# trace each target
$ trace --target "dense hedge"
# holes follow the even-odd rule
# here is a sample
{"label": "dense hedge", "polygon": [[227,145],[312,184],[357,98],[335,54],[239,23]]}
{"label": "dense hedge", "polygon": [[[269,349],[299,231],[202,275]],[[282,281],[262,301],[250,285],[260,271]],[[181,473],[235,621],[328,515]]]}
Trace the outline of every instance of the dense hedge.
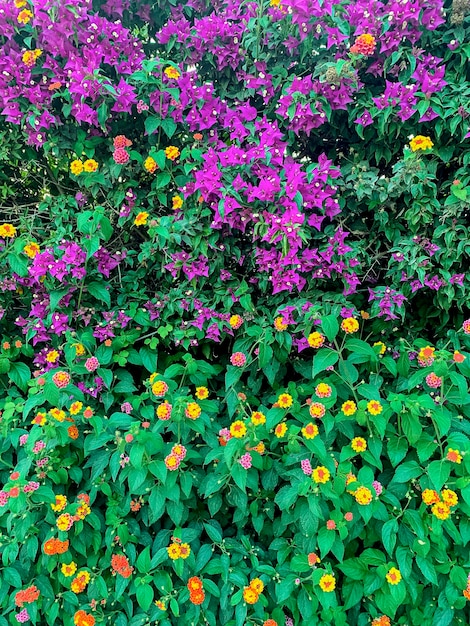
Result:
{"label": "dense hedge", "polygon": [[470,361],[468,195],[470,8],[465,0],[362,1],[268,0],[253,2],[171,2],[16,0],[0,5],[0,134],[0,437],[0,626],[21,623],[73,626],[162,624],[226,626],[406,625],[441,626],[468,623],[470,515]]}

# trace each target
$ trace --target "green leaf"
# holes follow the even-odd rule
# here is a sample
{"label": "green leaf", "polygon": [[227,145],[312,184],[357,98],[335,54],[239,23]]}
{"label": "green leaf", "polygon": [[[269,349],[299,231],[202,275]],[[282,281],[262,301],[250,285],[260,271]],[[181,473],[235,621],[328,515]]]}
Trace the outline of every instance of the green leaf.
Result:
{"label": "green leaf", "polygon": [[213,549],[211,545],[205,544],[200,547],[197,553],[195,567],[195,572],[201,572],[205,566],[213,557]]}
{"label": "green leaf", "polygon": [[286,485],[280,489],[277,493],[275,497],[275,502],[279,507],[281,511],[289,509],[292,504],[297,500],[298,496],[298,492],[296,487],[292,485]]}
{"label": "green leaf", "polygon": [[436,585],[438,584],[436,571],[432,564],[426,557],[416,556],[416,562],[419,568],[426,579],[433,584]]}
{"label": "green leaf", "polygon": [[422,433],[422,427],[418,417],[414,414],[410,412],[400,413],[403,431],[408,440],[411,445],[414,445],[419,439]]}
{"label": "green leaf", "polygon": [[110,295],[105,283],[93,282],[87,283],[87,289],[90,294],[97,299],[105,303],[109,308],[111,305],[111,300]]}
{"label": "green leaf", "polygon": [[445,483],[448,479],[450,475],[451,469],[450,463],[445,460],[437,460],[432,462],[428,465],[427,472],[429,477],[434,488],[438,491],[440,491]]}
{"label": "green leaf", "polygon": [[[29,368],[25,363],[19,362],[12,362],[8,374],[9,379],[16,385],[21,389],[26,390],[28,381],[31,379],[31,372]],[[51,400],[48,401],[52,402]]]}
{"label": "green leaf", "polygon": [[335,315],[329,315],[322,318],[321,323],[322,328],[328,340],[331,342],[335,339],[339,331],[339,325],[337,319]]}
{"label": "green leaf", "polygon": [[389,519],[382,527],[382,541],[385,548],[388,554],[392,556],[395,546],[397,537],[398,529],[398,523],[396,519]]}
{"label": "green leaf", "polygon": [[391,462],[394,467],[396,466],[404,459],[408,452],[409,447],[404,437],[393,436],[389,441],[387,445],[387,452],[389,456]]}
{"label": "green leaf", "polygon": [[335,365],[339,358],[338,352],[328,348],[322,348],[313,356],[312,377],[314,379],[316,375],[325,370],[329,367]]}
{"label": "green leaf", "polygon": [[161,118],[154,116],[150,116],[145,119],[144,125],[146,134],[150,135],[154,133],[160,126],[161,122]]}
{"label": "green leaf", "polygon": [[227,365],[227,371],[225,377],[225,386],[226,390],[227,390],[234,386],[238,381],[243,373],[243,368],[238,367],[230,365]]}
{"label": "green leaf", "polygon": [[401,465],[396,469],[395,474],[393,478],[393,482],[400,483],[404,483],[410,480],[419,476],[423,473],[423,470],[419,464],[415,461],[410,461]]}
{"label": "green leaf", "polygon": [[137,587],[136,595],[138,604],[144,611],[148,611],[153,601],[154,597],[154,592],[152,587],[148,584],[144,584]]}
{"label": "green leaf", "polygon": [[340,361],[339,366],[339,370],[340,374],[345,380],[347,384],[351,385],[357,382],[359,377],[359,373],[357,369],[353,364],[348,361]]}
{"label": "green leaf", "polygon": [[368,566],[363,559],[359,558],[352,558],[346,560],[338,565],[338,567],[345,575],[346,577],[352,580],[363,581],[368,572]]}
{"label": "green leaf", "polygon": [[149,572],[151,565],[150,551],[150,547],[148,545],[140,554],[136,562],[136,566],[139,572],[145,574]]}
{"label": "green leaf", "polygon": [[247,470],[242,467],[240,463],[235,462],[231,469],[231,474],[236,484],[242,491],[246,492],[247,474]]}
{"label": "green leaf", "polygon": [[326,526],[322,526],[319,531],[317,537],[317,541],[320,551],[320,555],[322,559],[326,556],[331,549],[335,541],[336,535],[335,530],[329,530]]}
{"label": "green leaf", "polygon": [[28,264],[26,260],[17,254],[13,253],[7,255],[8,262],[13,273],[14,273],[21,277],[26,277],[28,274]]}
{"label": "green leaf", "polygon": [[345,346],[350,352],[366,356],[375,361],[377,360],[377,354],[373,347],[366,342],[359,339],[352,338],[345,341]]}
{"label": "green leaf", "polygon": [[260,368],[264,368],[273,358],[273,351],[271,347],[264,342],[260,344],[259,349],[258,360]]}
{"label": "green leaf", "polygon": [[176,130],[177,126],[173,119],[169,118],[164,118],[166,119],[161,120],[161,126],[168,138],[171,138],[174,134]]}

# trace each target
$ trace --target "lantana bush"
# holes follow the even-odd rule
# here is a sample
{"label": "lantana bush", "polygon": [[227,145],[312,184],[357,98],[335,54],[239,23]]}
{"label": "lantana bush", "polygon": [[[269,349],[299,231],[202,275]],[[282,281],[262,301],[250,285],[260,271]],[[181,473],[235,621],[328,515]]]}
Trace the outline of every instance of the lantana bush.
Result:
{"label": "lantana bush", "polygon": [[144,626],[465,626],[470,620],[470,311],[470,170],[470,3],[466,0],[246,0],[155,0],[8,0],[0,3],[0,579],[0,626]]}

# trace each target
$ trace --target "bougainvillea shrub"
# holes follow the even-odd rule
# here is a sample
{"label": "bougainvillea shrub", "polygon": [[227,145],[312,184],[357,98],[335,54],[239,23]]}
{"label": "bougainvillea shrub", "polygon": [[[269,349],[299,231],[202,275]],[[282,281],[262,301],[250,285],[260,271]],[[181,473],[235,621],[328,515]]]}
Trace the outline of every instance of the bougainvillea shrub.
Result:
{"label": "bougainvillea shrub", "polygon": [[463,1],[370,2],[297,0],[246,3],[16,0],[0,3],[0,295],[0,626],[24,623],[71,626],[163,624],[226,626],[406,625],[441,626],[468,623],[470,515],[470,347],[468,210],[470,114],[467,74],[470,7]]}

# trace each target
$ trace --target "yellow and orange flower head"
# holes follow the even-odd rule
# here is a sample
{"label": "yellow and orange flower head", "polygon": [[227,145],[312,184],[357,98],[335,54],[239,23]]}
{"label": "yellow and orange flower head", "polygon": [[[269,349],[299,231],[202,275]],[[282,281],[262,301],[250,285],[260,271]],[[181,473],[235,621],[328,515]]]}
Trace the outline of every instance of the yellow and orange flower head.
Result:
{"label": "yellow and orange flower head", "polygon": [[410,147],[413,152],[420,150],[424,151],[432,148],[434,145],[429,136],[417,135],[410,142]]}
{"label": "yellow and orange flower head", "polygon": [[344,332],[348,334],[352,334],[358,331],[359,329],[359,324],[357,320],[354,318],[350,317],[345,319],[341,322],[341,328]]}
{"label": "yellow and orange flower head", "polygon": [[73,560],[72,562],[68,564],[64,563],[62,564],[61,569],[62,574],[66,577],[70,577],[74,575],[77,569],[77,565]]}
{"label": "yellow and orange flower head", "polygon": [[361,437],[355,437],[351,442],[351,446],[354,451],[360,453],[360,452],[364,452],[367,448],[367,443],[365,439]]}
{"label": "yellow and orange flower head", "polygon": [[145,160],[143,165],[145,170],[150,173],[154,173],[158,168],[158,166],[154,158],[150,156],[148,156]]}
{"label": "yellow and orange flower head", "polygon": [[174,146],[170,146],[165,149],[165,155],[169,160],[173,161],[177,159],[180,155],[180,152],[178,148]]}
{"label": "yellow and orange flower head", "polygon": [[325,340],[325,338],[321,333],[317,332],[313,332],[308,336],[307,340],[310,347],[315,348],[319,348],[324,344]]}
{"label": "yellow and orange flower head", "polygon": [[78,610],[74,615],[74,626],[95,626],[95,619],[93,615],[85,612],[84,610]]}
{"label": "yellow and orange flower head", "polygon": [[229,321],[230,327],[236,330],[243,324],[243,319],[240,315],[236,314],[230,317]]}
{"label": "yellow and orange flower head", "polygon": [[263,592],[264,588],[264,584],[260,578],[254,578],[250,583],[250,588],[254,590],[256,593],[260,594]]}
{"label": "yellow and orange flower head", "polygon": [[177,210],[181,208],[183,205],[183,199],[180,195],[176,195],[172,197],[172,208],[173,210]]}
{"label": "yellow and orange flower head", "polygon": [[83,164],[83,170],[87,173],[92,173],[98,170],[98,163],[96,160],[92,159],[87,159]]}
{"label": "yellow and orange flower head", "polygon": [[384,342],[380,341],[373,343],[374,348],[376,346],[380,346],[379,354],[382,355],[386,352],[386,345]]}
{"label": "yellow and orange flower head", "polygon": [[164,71],[165,74],[168,78],[177,80],[180,76],[180,72],[175,68],[171,66],[167,67]]}
{"label": "yellow and orange flower head", "polygon": [[288,425],[284,422],[280,422],[275,428],[274,433],[277,438],[281,438],[284,437],[288,429],[287,426]]}
{"label": "yellow and orange flower head", "polygon": [[162,611],[164,611],[166,610],[166,606],[164,602],[160,600],[156,600],[154,604]]}
{"label": "yellow and orange flower head", "polygon": [[422,498],[423,502],[427,505],[431,505],[439,502],[440,501],[440,497],[436,490],[429,489],[425,489],[422,493]]}
{"label": "yellow and orange flower head", "polygon": [[293,399],[291,395],[286,393],[282,393],[284,394],[280,394],[277,400],[277,403],[280,408],[289,408],[293,403]]}
{"label": "yellow and orange flower head", "polygon": [[266,417],[263,413],[259,411],[255,411],[251,416],[251,422],[256,426],[258,426],[266,423]]}
{"label": "yellow and orange flower head", "polygon": [[81,411],[83,407],[83,403],[80,401],[74,401],[69,408],[69,411],[71,415],[77,415]]}
{"label": "yellow and orange flower head", "polygon": [[244,422],[240,420],[235,420],[230,426],[230,434],[235,438],[240,438],[244,437],[247,431],[247,430],[246,426]]}
{"label": "yellow and orange flower head", "polygon": [[189,579],[187,583],[187,587],[190,592],[195,592],[203,590],[203,584],[200,578],[196,576],[194,576]]}
{"label": "yellow and orange flower head", "polygon": [[326,413],[326,409],[324,405],[322,403],[318,402],[311,402],[309,409],[310,416],[317,419],[321,419],[325,414]]}
{"label": "yellow and orange flower head", "polygon": [[207,387],[203,386],[201,386],[196,388],[196,390],[195,394],[198,399],[201,400],[207,399],[209,395],[209,391]]}
{"label": "yellow and orange flower head", "polygon": [[29,10],[28,9],[24,9],[18,14],[17,19],[18,23],[22,24],[26,24],[30,22],[33,17],[33,13]]}
{"label": "yellow and orange flower head", "polygon": [[316,553],[315,553],[312,552],[307,555],[308,557],[308,564],[312,567],[318,563],[320,563],[320,559]]}
{"label": "yellow and orange flower head", "polygon": [[80,570],[76,576],[73,580],[71,584],[71,590],[75,593],[79,593],[83,592],[90,581],[91,576],[88,571],[84,570]]}
{"label": "yellow and orange flower head", "polygon": [[68,513],[64,513],[59,516],[56,522],[57,528],[62,531],[69,531],[73,524],[73,520],[71,515]]}
{"label": "yellow and orange flower head", "polygon": [[312,475],[312,480],[316,483],[327,483],[330,478],[330,473],[328,469],[323,466],[319,466],[313,470]]}
{"label": "yellow and orange flower head", "polygon": [[402,580],[402,576],[400,571],[396,568],[392,566],[386,575],[386,579],[389,584],[393,585],[397,585]]}
{"label": "yellow and orange flower head", "polygon": [[201,414],[201,407],[195,402],[191,402],[186,405],[185,410],[185,414],[189,419],[196,420]]}
{"label": "yellow and orange flower head", "polygon": [[64,495],[56,495],[55,498],[55,502],[50,505],[53,511],[56,512],[60,512],[64,510],[67,505],[67,497]]}
{"label": "yellow and orange flower head", "polygon": [[450,507],[455,506],[458,504],[458,497],[455,491],[448,489],[444,489],[441,493],[442,501]]}
{"label": "yellow and orange flower head", "polygon": [[179,547],[180,547],[180,558],[184,560],[188,558],[189,557],[191,553],[191,549],[189,544],[187,543],[181,543]]}
{"label": "yellow and orange flower head", "polygon": [[169,388],[166,382],[160,380],[153,383],[151,389],[153,394],[157,397],[163,397],[167,392]]}
{"label": "yellow and orange flower head", "polygon": [[357,412],[357,406],[355,402],[353,401],[347,401],[342,404],[342,405],[341,409],[344,415],[348,416],[352,416],[353,415]]}
{"label": "yellow and orange flower head", "polygon": [[172,410],[172,406],[169,402],[164,402],[158,406],[156,410],[157,417],[161,420],[167,421],[166,420],[170,419]]}
{"label": "yellow and orange flower head", "polygon": [[23,251],[25,255],[32,259],[34,259],[36,255],[40,252],[40,248],[38,244],[34,242],[30,242],[30,243],[26,245],[23,247]]}
{"label": "yellow and orange flower head", "polygon": [[372,415],[376,415],[380,414],[383,410],[383,408],[380,402],[375,400],[372,400],[368,402],[367,407],[368,412]]}
{"label": "yellow and orange flower head", "polygon": [[446,455],[446,459],[454,463],[459,464],[462,462],[462,456],[459,450],[455,449],[449,448],[447,453]]}
{"label": "yellow and orange flower head", "polygon": [[70,170],[73,175],[78,176],[83,172],[84,168],[82,161],[78,159],[76,159],[71,162],[70,166]]}
{"label": "yellow and orange flower head", "polygon": [[134,220],[134,225],[139,226],[146,225],[148,220],[149,214],[148,212],[139,212],[135,219]]}
{"label": "yellow and orange flower head", "polygon": [[317,426],[311,422],[304,427],[302,427],[301,432],[305,439],[309,440],[313,439],[319,434],[319,430]]}
{"label": "yellow and orange flower head", "polygon": [[0,238],[14,238],[16,235],[17,231],[16,227],[9,223],[2,223],[4,224],[0,224]]}
{"label": "yellow and orange flower head", "polygon": [[46,361],[53,364],[57,362],[60,356],[59,352],[56,350],[51,350],[46,353]]}
{"label": "yellow and orange flower head", "polygon": [[360,487],[355,491],[354,495],[357,503],[361,505],[369,505],[372,500],[372,493],[368,488],[364,487]]}
{"label": "yellow and orange flower head", "polygon": [[172,543],[167,547],[167,551],[168,555],[171,560],[176,560],[180,558],[181,556],[181,548],[180,544],[176,543]]}
{"label": "yellow and orange flower head", "polygon": [[336,581],[334,576],[330,574],[323,574],[319,581],[319,585],[322,590],[323,591],[329,593],[329,592],[333,592],[336,586]]}
{"label": "yellow and orange flower head", "polygon": [[82,503],[78,508],[76,512],[76,517],[81,520],[85,519],[85,517],[91,513],[91,511],[90,506],[86,503]]}
{"label": "yellow and orange flower head", "polygon": [[331,386],[326,383],[321,382],[316,386],[315,390],[315,394],[320,398],[326,398],[331,396],[332,394],[332,390]]}
{"label": "yellow and orange flower head", "polygon": [[420,365],[425,366],[431,366],[435,359],[435,348],[428,345],[424,347],[419,350],[417,359]]}
{"label": "yellow and orange flower head", "polygon": [[276,330],[280,332],[284,331],[288,328],[288,324],[284,323],[284,318],[281,316],[279,316],[275,318],[274,322],[274,326]]}
{"label": "yellow and orange flower head", "polygon": [[50,410],[49,413],[53,418],[54,419],[59,422],[64,422],[66,417],[66,415],[64,411],[55,407]]}
{"label": "yellow and orange flower head", "polygon": [[31,422],[31,423],[37,425],[42,426],[47,423],[46,413],[40,412],[38,412],[35,416]]}
{"label": "yellow and orange flower head", "polygon": [[449,505],[444,502],[438,502],[433,505],[431,509],[433,515],[437,518],[441,520],[446,520],[451,514],[451,510]]}
{"label": "yellow and orange flower head", "polygon": [[72,345],[75,349],[76,356],[83,356],[85,353],[85,348],[83,344],[79,343],[73,343]]}
{"label": "yellow and orange flower head", "polygon": [[244,587],[243,593],[243,597],[246,603],[251,605],[256,604],[256,603],[259,599],[259,593],[256,592],[252,587],[248,586],[249,587]]}

